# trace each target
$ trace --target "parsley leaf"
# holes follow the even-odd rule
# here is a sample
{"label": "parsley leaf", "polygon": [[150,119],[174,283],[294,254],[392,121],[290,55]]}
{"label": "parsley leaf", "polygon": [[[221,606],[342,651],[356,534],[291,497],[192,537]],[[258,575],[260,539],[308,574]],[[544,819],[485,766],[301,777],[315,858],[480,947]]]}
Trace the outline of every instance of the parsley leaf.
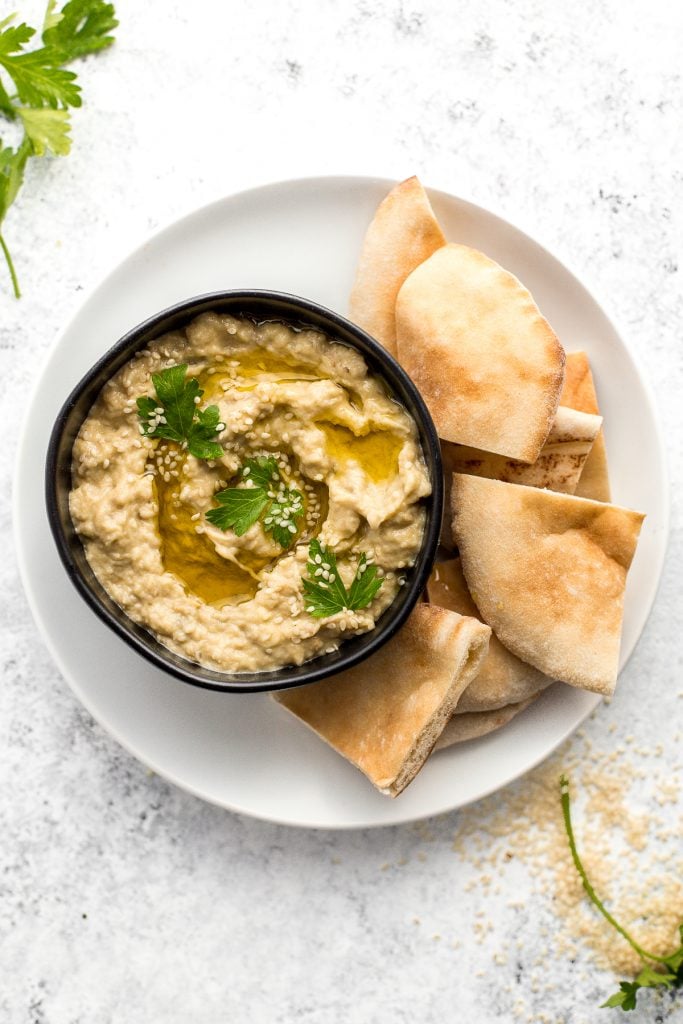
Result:
{"label": "parsley leaf", "polygon": [[244,488],[226,488],[215,495],[219,507],[208,510],[206,516],[208,521],[222,530],[232,529],[237,537],[241,536],[253,525],[257,522],[268,503],[267,493],[261,488],[242,487]]}
{"label": "parsley leaf", "polygon": [[681,945],[670,954],[664,957],[646,951],[637,942],[615,919],[606,908],[595,892],[587,876],[577,850],[571,818],[569,783],[566,777],[562,776],[560,780],[561,803],[564,823],[572,858],[585,890],[591,901],[605,918],[631,946],[643,962],[643,968],[632,982],[624,981],[620,982],[619,991],[610,996],[600,1007],[619,1007],[625,1011],[635,1010],[637,1003],[637,992],[643,988],[666,988],[681,987],[683,983],[683,923],[679,927]]}
{"label": "parsley leaf", "polygon": [[[215,436],[224,427],[220,422],[220,413],[217,406],[212,405],[202,409],[196,408],[196,420],[192,427],[190,439],[188,443],[188,449],[197,459],[210,460],[222,458],[224,452],[220,444],[214,440]],[[204,393],[200,389],[199,397]]]}
{"label": "parsley leaf", "polygon": [[260,456],[255,458],[246,460],[240,472],[242,479],[248,479],[254,487],[268,489],[271,483],[279,478],[277,462],[273,456]]}
{"label": "parsley leaf", "polygon": [[70,122],[68,111],[61,109],[35,109],[27,107],[20,107],[17,112],[22,120],[26,134],[31,143],[35,156],[43,156],[48,149],[55,155],[68,155],[71,147],[71,140],[69,136]]}
{"label": "parsley leaf", "polygon": [[6,116],[10,120],[16,120],[16,110],[1,80],[0,82],[0,112]]}
{"label": "parsley leaf", "polygon": [[0,20],[0,118],[22,123],[23,138],[17,149],[4,148],[0,140],[0,247],[7,263],[15,296],[20,297],[19,285],[8,247],[1,233],[2,223],[22,183],[28,157],[40,157],[46,154],[67,155],[71,146],[68,108],[81,106],[81,91],[74,73],[64,69],[64,65],[87,54],[99,51],[114,42],[111,32],[117,25],[112,4],[99,0],[69,0],[60,12],[56,8],[56,0],[48,0],[42,34],[43,47],[27,50],[37,31],[24,23],[13,25],[14,14]]}
{"label": "parsley leaf", "polygon": [[[32,145],[26,136],[16,151],[8,147],[3,149],[0,141],[0,229],[4,218],[8,210],[15,198],[23,181],[25,167],[28,159],[32,152]],[[16,297],[20,295],[17,277],[10,253],[0,230],[0,245],[7,263]]]}
{"label": "parsley leaf", "polygon": [[118,26],[113,5],[102,0],[69,0],[58,15],[54,14],[54,4],[49,6],[42,38],[45,45],[61,65],[83,56],[97,52],[110,46],[115,40],[110,33]]}
{"label": "parsley leaf", "polygon": [[10,55],[21,51],[24,46],[35,34],[35,30],[24,23],[14,26],[8,24],[11,19],[5,19],[0,26],[1,31],[0,38],[0,57],[6,57]]}
{"label": "parsley leaf", "polygon": [[0,143],[0,223],[1,223],[9,207],[15,198],[22,183],[25,165],[31,153],[31,144],[26,138],[16,151],[9,147],[3,149]]}
{"label": "parsley leaf", "polygon": [[353,609],[361,609],[369,605],[381,587],[384,580],[377,578],[377,567],[373,565],[368,565],[365,553],[361,553],[356,575],[349,589],[349,606]]}
{"label": "parsley leaf", "polygon": [[626,982],[624,981],[620,983],[620,990],[612,995],[602,1004],[600,1004],[600,1008],[610,1008],[619,1007],[625,1011],[634,1010],[636,1007],[636,995],[641,986],[636,982]]}
{"label": "parsley leaf", "polygon": [[303,579],[303,587],[306,611],[316,618],[328,617],[344,610],[361,610],[369,605],[383,584],[383,579],[377,579],[377,568],[368,564],[366,553],[360,554],[355,577],[348,592],[339,573],[335,553],[322,546],[318,539],[310,541],[307,568],[310,579]]}
{"label": "parsley leaf", "polygon": [[13,80],[19,100],[23,103],[39,108],[46,106],[53,108],[71,106],[76,107],[81,106],[80,87],[75,84],[76,77],[74,73],[55,66],[52,52],[44,48],[14,55],[4,52],[2,46],[2,37],[0,37],[0,64]]}
{"label": "parsley leaf", "polygon": [[43,42],[45,42],[45,31],[55,26],[62,19],[63,15],[62,12],[56,12],[57,0],[48,0],[48,2],[43,23]]}
{"label": "parsley leaf", "polygon": [[653,987],[662,986],[666,988],[671,988],[676,979],[675,975],[667,972],[654,969],[651,966],[645,965],[636,977],[635,982],[641,987]]}
{"label": "parsley leaf", "polygon": [[219,508],[210,509],[206,514],[208,521],[222,530],[232,529],[237,536],[242,536],[254,523],[261,520],[265,532],[271,535],[280,546],[286,549],[292,545],[298,531],[297,521],[304,513],[303,497],[297,489],[286,487],[281,478],[276,459],[271,456],[260,456],[253,459],[247,459],[240,472],[240,479],[245,482],[245,487],[227,488],[215,495]]}
{"label": "parsley leaf", "polygon": [[151,375],[157,400],[147,396],[136,399],[141,432],[144,436],[172,440],[185,448],[198,459],[220,459],[224,453],[222,446],[213,439],[222,427],[219,420],[219,408],[211,405],[204,410],[198,410],[198,401],[203,394],[196,377],[186,378],[188,364],[180,364]]}
{"label": "parsley leaf", "polygon": [[271,534],[274,540],[284,548],[290,547],[298,531],[297,520],[304,515],[303,495],[297,490],[293,488],[284,488],[272,502],[263,521],[264,529]]}

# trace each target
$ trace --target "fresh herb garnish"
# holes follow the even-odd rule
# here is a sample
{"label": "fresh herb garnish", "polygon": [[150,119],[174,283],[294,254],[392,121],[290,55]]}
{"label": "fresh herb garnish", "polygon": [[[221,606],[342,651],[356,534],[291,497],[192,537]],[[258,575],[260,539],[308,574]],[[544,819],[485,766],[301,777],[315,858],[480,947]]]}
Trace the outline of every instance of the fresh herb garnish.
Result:
{"label": "fresh herb garnish", "polygon": [[218,406],[212,405],[202,410],[197,407],[203,394],[196,377],[186,378],[188,364],[181,364],[151,375],[157,399],[147,396],[136,399],[141,432],[146,437],[171,440],[179,444],[198,459],[207,460],[219,459],[225,454],[222,446],[215,441],[215,435],[223,429]]}
{"label": "fresh herb garnish", "polygon": [[659,956],[643,949],[631,935],[612,916],[594,891],[578,854],[571,820],[570,805],[569,782],[564,775],[560,781],[561,801],[564,823],[574,864],[582,880],[583,886],[591,901],[603,916],[629,944],[641,959],[643,967],[634,980],[620,982],[619,989],[600,1006],[605,1007],[619,1007],[625,1011],[635,1010],[638,990],[645,988],[677,988],[683,986],[683,923],[678,927],[681,943],[678,948],[666,956]]}
{"label": "fresh herb garnish", "polygon": [[298,531],[297,521],[304,513],[303,496],[297,489],[286,486],[279,471],[276,459],[270,455],[245,460],[239,474],[244,486],[224,489],[216,494],[217,508],[210,509],[206,514],[208,521],[222,530],[232,529],[237,536],[241,536],[253,525],[260,520],[265,531],[283,548],[290,548]]}
{"label": "fresh herb garnish", "polygon": [[377,567],[369,563],[365,553],[360,553],[356,573],[348,592],[339,573],[335,554],[329,549],[322,546],[318,539],[310,541],[307,568],[310,579],[303,579],[303,586],[306,611],[314,617],[319,618],[327,617],[345,610],[359,610],[368,606],[376,595],[384,581],[377,577]]}
{"label": "fresh herb garnish", "polygon": [[0,21],[0,114],[7,120],[21,123],[24,135],[16,149],[4,146],[0,139],[0,245],[9,269],[15,296],[20,297],[19,284],[9,250],[2,235],[2,223],[22,184],[28,158],[44,156],[48,151],[55,155],[68,155],[71,145],[69,108],[81,106],[81,89],[76,83],[76,75],[62,67],[72,61],[110,46],[114,40],[110,33],[118,24],[113,5],[102,0],[70,0],[60,11],[56,11],[56,0],[49,0],[42,32],[42,47],[31,50],[24,49],[37,32],[24,23],[13,25],[14,14]]}

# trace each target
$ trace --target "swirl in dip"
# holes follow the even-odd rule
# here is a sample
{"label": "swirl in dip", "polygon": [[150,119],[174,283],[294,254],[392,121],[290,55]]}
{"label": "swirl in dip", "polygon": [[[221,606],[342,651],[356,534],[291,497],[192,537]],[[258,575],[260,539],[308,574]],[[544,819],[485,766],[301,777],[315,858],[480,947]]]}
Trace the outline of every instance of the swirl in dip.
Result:
{"label": "swirl in dip", "polygon": [[[81,429],[73,449],[71,515],[84,544],[88,560],[102,585],[133,620],[149,628],[166,647],[209,668],[230,672],[263,671],[300,663],[337,648],[345,637],[370,630],[402,586],[402,571],[413,564],[421,545],[425,519],[422,500],[431,490],[414,420],[369,370],[361,354],[319,332],[278,322],[258,323],[246,318],[206,312],[181,330],[166,334],[142,349],[105,385]],[[217,460],[198,459],[175,441],[142,436],[136,400],[153,392],[151,375],[180,364],[188,364],[188,377],[196,377],[202,390],[199,408],[219,406],[218,441],[225,454]],[[205,514],[217,505],[215,494],[237,484],[246,459],[275,458],[280,479],[303,495],[303,512],[293,522],[291,546],[285,550],[257,521],[240,536],[211,524]],[[384,583],[367,607],[314,618],[302,591],[311,539],[315,537],[337,557],[338,572],[349,587],[363,551]]]}

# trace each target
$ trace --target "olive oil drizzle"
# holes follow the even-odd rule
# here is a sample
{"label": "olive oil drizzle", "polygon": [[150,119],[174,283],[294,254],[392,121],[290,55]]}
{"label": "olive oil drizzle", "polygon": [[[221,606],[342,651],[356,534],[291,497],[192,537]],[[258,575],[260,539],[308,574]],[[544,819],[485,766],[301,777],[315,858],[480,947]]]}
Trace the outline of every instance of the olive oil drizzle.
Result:
{"label": "olive oil drizzle", "polygon": [[[236,349],[232,359],[216,361],[199,372],[198,377],[200,385],[204,392],[203,401],[207,403],[221,396],[227,385],[241,391],[253,390],[257,383],[264,381],[278,382],[321,379],[319,374],[314,373],[310,366],[279,356],[275,356],[262,348],[241,350]],[[245,384],[244,380],[252,380],[258,378],[253,383]]]}
{"label": "olive oil drizzle", "polygon": [[363,435],[358,435],[344,425],[325,420],[318,420],[315,425],[324,433],[327,452],[336,463],[341,464],[349,460],[355,460],[371,481],[379,483],[387,481],[397,474],[399,469],[399,455],[404,443],[400,436],[389,430],[371,430]]}
{"label": "olive oil drizzle", "polygon": [[210,539],[202,532],[197,532],[197,526],[203,529],[199,521],[192,520],[193,508],[180,500],[182,465],[187,457],[183,454],[177,465],[178,474],[167,481],[162,474],[156,474],[155,482],[158,505],[158,529],[161,545],[161,553],[164,569],[177,577],[187,589],[209,604],[235,603],[238,599],[247,600],[254,596],[258,586],[257,574],[271,559],[264,559],[261,565],[245,558],[243,567],[219,555]]}

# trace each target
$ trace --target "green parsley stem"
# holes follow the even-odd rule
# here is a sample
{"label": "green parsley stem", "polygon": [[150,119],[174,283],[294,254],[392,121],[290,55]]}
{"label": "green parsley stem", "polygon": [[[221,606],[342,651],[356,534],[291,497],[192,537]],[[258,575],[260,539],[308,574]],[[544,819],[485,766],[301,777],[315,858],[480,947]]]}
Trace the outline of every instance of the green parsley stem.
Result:
{"label": "green parsley stem", "polygon": [[15,297],[19,299],[21,296],[18,280],[16,273],[9,250],[1,233],[0,236],[0,248],[2,248],[10,273]]}
{"label": "green parsley stem", "polygon": [[606,908],[595,892],[588,878],[578,853],[571,820],[569,788],[569,782],[565,775],[560,778],[562,812],[572,858],[577,871],[582,879],[583,886],[590,899],[604,917],[622,936],[640,957],[644,961],[650,960],[660,963],[666,963],[666,958],[645,951],[614,918]]}

